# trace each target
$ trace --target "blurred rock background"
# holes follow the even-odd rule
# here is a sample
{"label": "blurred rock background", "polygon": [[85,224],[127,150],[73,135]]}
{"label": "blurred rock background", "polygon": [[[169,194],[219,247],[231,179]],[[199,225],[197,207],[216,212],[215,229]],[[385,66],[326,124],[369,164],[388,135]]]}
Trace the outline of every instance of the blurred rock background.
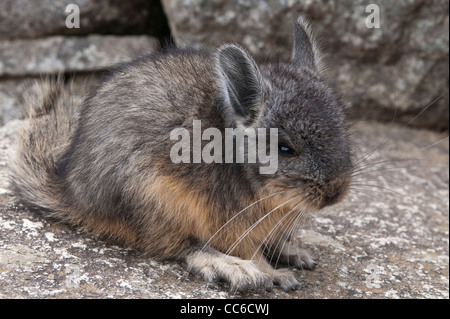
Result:
{"label": "blurred rock background", "polygon": [[[79,87],[89,85],[86,79],[97,79],[103,71],[115,63],[128,60],[138,55],[154,51],[172,41],[179,47],[192,46],[210,49],[225,41],[237,42],[247,47],[253,54],[288,59],[291,51],[292,39],[292,23],[297,15],[302,14],[311,20],[327,61],[327,73],[352,107],[351,116],[357,119],[368,119],[380,121],[396,121],[418,127],[441,131],[449,128],[449,75],[449,4],[448,0],[348,1],[326,0],[320,1],[298,0],[139,0],[122,1],[118,0],[0,0],[0,124],[18,116],[17,109],[25,88],[34,86],[32,80],[44,75],[63,71]],[[77,4],[80,10],[80,28],[66,28],[67,4]],[[372,3],[378,4],[380,11],[380,28],[367,28],[365,21],[370,14],[365,8]]]}

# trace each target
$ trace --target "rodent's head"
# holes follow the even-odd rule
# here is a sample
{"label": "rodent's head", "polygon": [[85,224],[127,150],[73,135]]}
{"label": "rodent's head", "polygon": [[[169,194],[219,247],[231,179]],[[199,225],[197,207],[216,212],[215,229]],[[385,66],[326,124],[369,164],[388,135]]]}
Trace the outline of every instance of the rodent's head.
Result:
{"label": "rodent's head", "polygon": [[219,48],[216,57],[217,72],[224,102],[221,111],[228,127],[278,128],[278,167],[274,174],[259,174],[258,164],[244,164],[248,179],[253,183],[252,187],[264,193],[289,190],[300,197],[302,201],[310,207],[317,209],[337,203],[341,199],[348,189],[353,168],[350,145],[348,139],[347,126],[342,104],[334,92],[319,75],[320,58],[308,25],[302,18],[298,18],[294,26],[294,44],[291,63],[275,63],[257,64],[247,51],[236,45],[228,44]]}

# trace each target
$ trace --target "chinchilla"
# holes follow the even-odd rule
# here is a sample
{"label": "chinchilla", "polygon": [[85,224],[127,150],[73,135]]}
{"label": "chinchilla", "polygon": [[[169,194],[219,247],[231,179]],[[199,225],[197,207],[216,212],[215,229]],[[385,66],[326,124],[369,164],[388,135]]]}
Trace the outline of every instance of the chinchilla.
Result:
{"label": "chinchilla", "polygon": [[[300,16],[294,24],[294,42],[291,61],[268,61],[256,62],[250,53],[237,44],[225,44],[212,52],[190,49],[170,49],[141,57],[129,63],[117,65],[84,99],[78,111],[60,101],[60,93],[64,90],[62,80],[44,84],[42,101],[31,101],[29,120],[22,133],[11,171],[11,188],[18,199],[28,207],[39,209],[49,216],[105,238],[138,248],[151,257],[160,260],[177,260],[207,280],[220,279],[227,281],[232,289],[240,290],[249,287],[263,287],[270,291],[275,283],[286,291],[300,286],[292,271],[274,266],[282,263],[301,268],[314,268],[315,262],[306,251],[293,246],[288,239],[305,215],[341,201],[348,190],[353,169],[351,144],[348,137],[348,125],[340,97],[321,76],[320,54],[308,23]],[[192,135],[194,121],[201,121],[202,128],[215,128],[224,133],[226,128],[277,128],[277,170],[269,174],[260,174],[261,163],[174,162],[169,155],[175,142],[171,137],[171,131],[180,128]],[[191,139],[186,147],[194,146]],[[209,141],[201,140],[202,146]]]}

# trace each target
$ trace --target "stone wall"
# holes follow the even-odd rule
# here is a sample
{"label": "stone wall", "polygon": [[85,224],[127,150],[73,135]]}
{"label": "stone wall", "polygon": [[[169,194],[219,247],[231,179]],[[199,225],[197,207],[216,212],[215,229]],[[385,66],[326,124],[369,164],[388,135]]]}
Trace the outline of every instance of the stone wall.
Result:
{"label": "stone wall", "polygon": [[[291,51],[292,23],[297,15],[302,14],[311,20],[323,50],[328,56],[328,71],[337,81],[337,86],[345,95],[353,107],[351,114],[356,117],[373,118],[388,121],[392,120],[397,109],[396,120],[407,123],[432,102],[428,110],[415,119],[412,124],[429,128],[448,128],[448,80],[449,26],[448,1],[435,0],[393,1],[346,1],[328,0],[320,1],[298,0],[293,1],[223,0],[198,0],[194,1],[172,0],[162,0],[177,45],[199,45],[210,48],[223,39],[242,43],[254,53],[289,58]],[[378,5],[380,12],[380,28],[368,29],[365,22],[370,13],[366,13],[366,6],[373,3]]]}
{"label": "stone wall", "polygon": [[[116,62],[128,60],[137,55],[158,49],[158,40],[164,43],[171,38],[178,47],[195,46],[209,49],[224,41],[240,42],[256,55],[269,55],[288,60],[291,50],[292,23],[297,15],[302,14],[311,20],[327,61],[327,73],[351,106],[351,117],[387,121],[394,119],[400,123],[437,130],[448,129],[449,111],[448,76],[449,28],[448,0],[359,1],[257,0],[161,0],[135,0],[131,1],[109,0],[92,1],[80,0],[55,1],[51,0],[1,0],[0,5],[0,122],[16,117],[22,94],[29,80],[44,74],[63,72],[70,77],[80,74],[84,77],[98,73]],[[65,8],[70,2],[80,7],[80,28],[67,29]],[[380,28],[366,28],[366,18],[372,13],[365,10],[371,3],[377,4],[380,11]]]}
{"label": "stone wall", "polygon": [[[135,0],[131,1],[111,0],[88,1],[84,0],[66,0],[62,1],[46,0],[1,0],[0,5],[0,124],[4,124],[9,120],[17,117],[19,108],[22,103],[24,91],[29,90],[33,92],[35,81],[48,74],[65,73],[68,85],[75,86],[74,92],[84,92],[83,88],[94,84],[100,77],[103,71],[117,63],[131,60],[135,57],[145,53],[153,52],[159,48],[158,40],[164,37],[168,29],[160,2],[156,0]],[[75,4],[79,7],[80,28],[67,28],[66,19],[71,12],[65,13],[67,4]]]}

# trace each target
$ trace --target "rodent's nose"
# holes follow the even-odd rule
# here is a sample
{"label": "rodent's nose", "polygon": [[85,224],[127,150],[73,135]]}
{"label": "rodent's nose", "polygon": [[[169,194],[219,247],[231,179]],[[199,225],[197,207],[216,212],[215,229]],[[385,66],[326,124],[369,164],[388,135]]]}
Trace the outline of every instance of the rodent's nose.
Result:
{"label": "rodent's nose", "polygon": [[338,202],[338,200],[340,196],[340,192],[339,191],[332,194],[326,194],[324,198],[322,203],[323,207],[330,206]]}
{"label": "rodent's nose", "polygon": [[324,192],[322,202],[322,207],[329,206],[333,205],[339,202],[344,197],[348,190],[350,182],[350,178],[341,178],[336,180],[335,180],[328,183],[327,184],[324,188]]}

